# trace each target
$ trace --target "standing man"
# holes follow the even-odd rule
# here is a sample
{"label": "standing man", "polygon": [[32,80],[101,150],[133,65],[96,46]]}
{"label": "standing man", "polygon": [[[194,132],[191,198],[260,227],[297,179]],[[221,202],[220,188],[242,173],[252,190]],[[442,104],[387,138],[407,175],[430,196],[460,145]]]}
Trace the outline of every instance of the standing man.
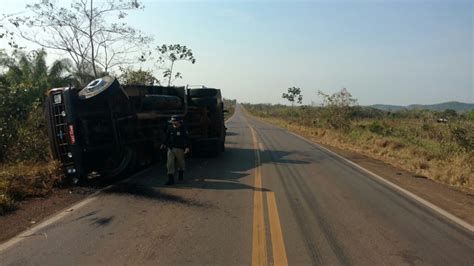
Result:
{"label": "standing man", "polygon": [[183,179],[185,167],[185,154],[189,153],[189,143],[188,132],[182,124],[182,120],[179,116],[173,115],[170,120],[171,124],[171,127],[168,127],[164,144],[160,147],[163,149],[168,147],[167,154],[167,166],[168,180],[166,185],[172,185],[175,183],[174,176],[176,169],[176,165],[179,169],[179,174],[178,178],[181,182]]}

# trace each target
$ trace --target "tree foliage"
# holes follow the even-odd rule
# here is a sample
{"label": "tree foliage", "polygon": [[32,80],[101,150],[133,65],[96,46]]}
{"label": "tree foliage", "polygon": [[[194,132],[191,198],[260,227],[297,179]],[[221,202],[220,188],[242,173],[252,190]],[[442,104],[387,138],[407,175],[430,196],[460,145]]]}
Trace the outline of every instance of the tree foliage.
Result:
{"label": "tree foliage", "polygon": [[55,61],[51,66],[47,66],[46,61],[46,54],[44,50],[39,50],[28,54],[21,52],[15,52],[12,57],[5,54],[0,54],[0,67],[6,70],[0,73],[0,162],[6,161],[13,162],[19,160],[43,160],[48,158],[48,147],[45,124],[43,113],[42,104],[46,92],[49,88],[66,86],[72,81],[67,61],[63,60]]}
{"label": "tree foliage", "polygon": [[0,17],[0,40],[3,40],[7,42],[8,46],[9,46],[15,49],[19,48],[18,44],[15,41],[14,36],[14,32],[8,29],[6,26],[7,23],[9,18],[11,18],[12,15],[1,14]]}
{"label": "tree foliage", "polygon": [[474,109],[473,109],[467,113],[468,120],[469,119],[473,121],[474,121]]}
{"label": "tree foliage", "polygon": [[138,70],[134,70],[131,68],[122,68],[121,70],[122,74],[119,78],[121,84],[128,85],[152,85],[159,84],[159,80],[155,77],[151,71],[143,70],[141,68]]}
{"label": "tree foliage", "polygon": [[290,103],[291,101],[292,106],[294,106],[295,101],[299,104],[301,104],[303,99],[303,95],[301,93],[301,89],[298,87],[292,87],[288,88],[288,93],[283,93],[282,96],[283,99],[287,99]]}
{"label": "tree foliage", "polygon": [[357,105],[357,100],[348,92],[346,88],[343,89],[335,93],[330,95],[318,90],[318,95],[323,98],[322,111],[322,115],[323,119],[327,125],[335,129],[340,130],[346,131],[350,129],[351,124],[352,112],[352,107]]}
{"label": "tree foliage", "polygon": [[130,56],[142,51],[142,47],[150,42],[151,38],[144,35],[139,31],[123,22],[128,12],[142,7],[137,1],[109,0],[96,3],[92,0],[73,0],[69,7],[60,6],[58,2],[50,0],[41,0],[25,7],[34,15],[17,17],[11,20],[20,30],[20,35],[25,39],[33,42],[45,48],[57,50],[66,53],[73,62],[78,76],[87,75],[89,70],[94,77],[98,77],[101,71],[107,73],[114,67],[139,61],[139,56]]}
{"label": "tree foliage", "polygon": [[162,46],[157,46],[156,50],[158,54],[158,63],[162,65],[163,72],[163,76],[167,81],[168,86],[172,85],[172,82],[177,79],[182,77],[182,73],[178,72],[174,73],[175,63],[179,61],[186,61],[195,64],[196,60],[191,49],[183,45],[177,44],[173,44],[167,45],[163,44]]}

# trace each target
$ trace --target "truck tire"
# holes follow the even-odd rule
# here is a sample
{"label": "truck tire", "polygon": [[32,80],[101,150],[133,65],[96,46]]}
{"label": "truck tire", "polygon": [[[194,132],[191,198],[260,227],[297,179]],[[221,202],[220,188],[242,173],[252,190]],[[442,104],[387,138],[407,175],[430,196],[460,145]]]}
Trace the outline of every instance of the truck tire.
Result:
{"label": "truck tire", "polygon": [[212,97],[217,95],[217,90],[215,89],[208,89],[204,88],[202,89],[191,89],[189,92],[189,96],[192,98],[208,97]]}
{"label": "truck tire", "polygon": [[111,90],[116,90],[120,89],[120,85],[118,81],[114,77],[108,76],[104,76],[104,77],[96,79],[90,82],[86,87],[79,91],[78,95],[80,100],[86,100],[97,96],[102,94],[110,89]]}
{"label": "truck tire", "polygon": [[182,101],[179,97],[175,96],[165,95],[145,95],[144,99],[142,101],[142,110],[145,111],[154,111],[169,110],[173,110],[180,109],[182,106]]}
{"label": "truck tire", "polygon": [[191,104],[197,106],[203,107],[207,107],[210,111],[212,111],[216,109],[218,105],[217,98],[215,97],[202,97],[196,98],[198,97],[194,97],[192,98],[191,99]]}
{"label": "truck tire", "polygon": [[131,171],[134,166],[135,166],[136,158],[136,153],[135,149],[128,147],[126,148],[125,148],[121,155],[120,155],[116,165],[114,167],[107,169],[102,169],[100,172],[101,176],[108,178],[114,179],[119,178],[125,174]]}

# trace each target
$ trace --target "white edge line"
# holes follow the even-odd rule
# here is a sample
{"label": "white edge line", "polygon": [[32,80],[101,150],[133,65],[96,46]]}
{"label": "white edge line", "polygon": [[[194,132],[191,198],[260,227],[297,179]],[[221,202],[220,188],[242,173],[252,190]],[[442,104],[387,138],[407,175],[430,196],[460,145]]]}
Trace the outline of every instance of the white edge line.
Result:
{"label": "white edge line", "polygon": [[355,167],[369,174],[390,187],[395,189],[416,201],[429,208],[448,219],[466,229],[474,233],[474,226],[456,216],[441,208],[426,200],[403,188],[374,173],[371,171],[344,157],[316,143],[311,141],[306,138],[294,133],[286,130],[291,134],[335,156],[340,159],[345,161]]}
{"label": "white edge line", "polygon": [[126,182],[142,174],[148,170],[149,170],[153,167],[151,166],[136,173],[130,177],[110,185],[99,190],[88,196],[84,199],[78,202],[59,211],[40,223],[18,234],[9,240],[0,245],[0,253],[4,252],[4,251],[25,239],[28,236],[35,234],[42,229],[56,222],[80,209],[85,206],[91,203],[97,199],[99,194],[105,190],[109,189],[118,184]]}

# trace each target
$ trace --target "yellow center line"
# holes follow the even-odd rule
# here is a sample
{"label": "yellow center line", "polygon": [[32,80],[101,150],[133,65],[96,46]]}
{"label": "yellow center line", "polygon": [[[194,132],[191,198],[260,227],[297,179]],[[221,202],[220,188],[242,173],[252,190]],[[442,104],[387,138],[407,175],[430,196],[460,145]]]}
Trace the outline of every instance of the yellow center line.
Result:
{"label": "yellow center line", "polygon": [[[263,144],[258,142],[255,130],[247,123],[251,131],[254,151],[255,155],[255,182],[253,222],[253,235],[252,258],[252,265],[267,265],[268,261],[266,243],[266,233],[264,217],[264,205],[263,200],[264,194],[262,190],[262,182],[261,167],[260,150],[264,151]],[[280,221],[274,192],[267,192],[267,206],[268,206],[270,230],[273,256],[273,264],[286,266],[288,263]]]}
{"label": "yellow center line", "polygon": [[266,237],[264,217],[263,202],[262,183],[260,167],[260,155],[258,149],[258,142],[257,142],[255,130],[249,125],[251,130],[256,162],[255,173],[255,189],[254,196],[253,229],[253,235],[252,258],[252,265],[267,265],[267,258]]}
{"label": "yellow center line", "polygon": [[268,208],[270,223],[270,229],[272,242],[273,254],[274,265],[284,265],[284,266],[288,265],[282,230],[281,231],[281,227],[276,200],[274,192],[267,192],[267,200]]}

